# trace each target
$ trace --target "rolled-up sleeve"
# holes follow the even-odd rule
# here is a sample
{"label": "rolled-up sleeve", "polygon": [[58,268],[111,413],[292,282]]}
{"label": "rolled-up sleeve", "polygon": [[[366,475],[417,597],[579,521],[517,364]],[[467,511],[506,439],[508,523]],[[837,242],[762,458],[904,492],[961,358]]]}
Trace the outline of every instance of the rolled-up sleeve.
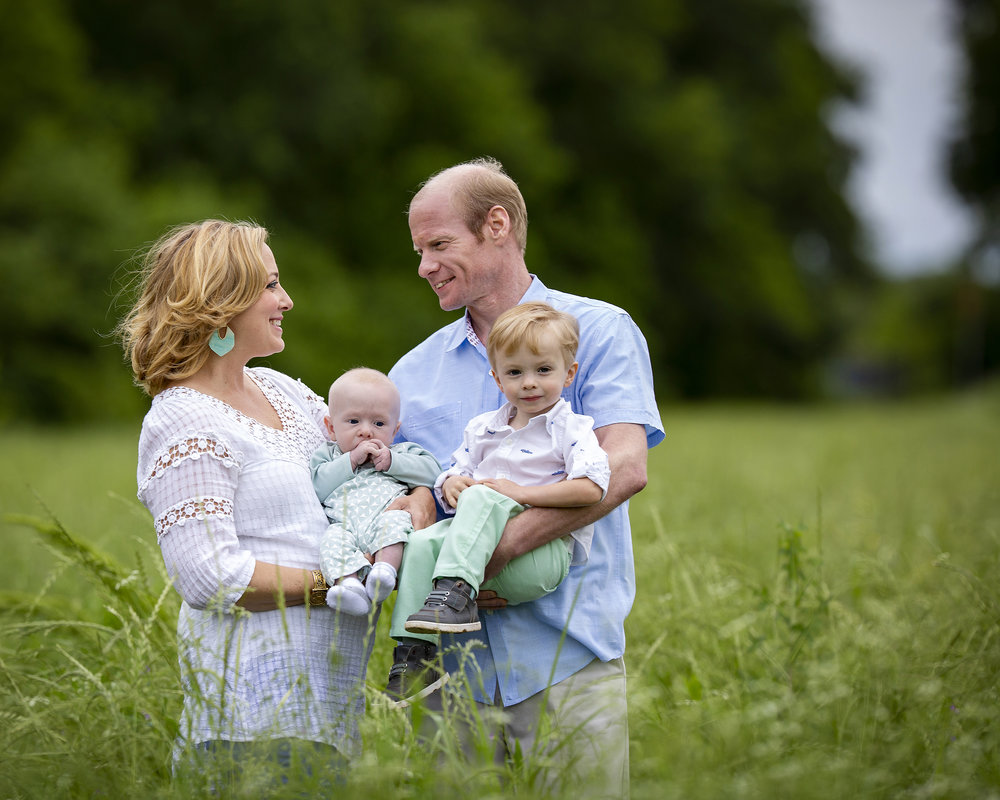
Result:
{"label": "rolled-up sleeve", "polygon": [[556,445],[562,452],[566,467],[566,479],[588,478],[602,489],[602,500],[607,493],[610,477],[610,471],[607,453],[601,447],[593,429],[593,420],[586,415],[568,414],[565,418],[565,427],[559,431]]}

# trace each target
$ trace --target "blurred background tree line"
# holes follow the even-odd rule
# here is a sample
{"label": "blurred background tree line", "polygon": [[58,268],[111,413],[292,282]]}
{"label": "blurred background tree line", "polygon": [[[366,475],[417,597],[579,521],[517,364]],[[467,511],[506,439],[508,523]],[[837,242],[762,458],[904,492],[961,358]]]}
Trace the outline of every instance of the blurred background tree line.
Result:
{"label": "blurred background tree line", "polygon": [[487,153],[500,159],[523,189],[529,208],[528,264],[550,286],[609,300],[629,310],[648,336],[660,398],[762,397],[806,400],[836,394],[940,390],[979,379],[1000,367],[1000,290],[977,267],[1000,258],[998,0],[963,0],[962,31],[970,59],[967,119],[954,148],[954,182],[983,220],[981,240],[963,261],[916,279],[890,282],[866,254],[865,230],[844,198],[854,151],[828,125],[832,106],[857,99],[862,80],[816,47],[813,17],[805,0],[552,0],[508,0],[502,7],[479,0],[184,0],[132,3],[115,0],[0,0],[0,267],[7,304],[0,341],[0,423],[23,418],[47,422],[132,418],[146,406],[109,334],[130,299],[127,288],[134,250],[175,224],[210,217],[256,220],[269,228],[284,283],[297,304],[285,323],[287,350],[269,361],[322,393],[339,371],[362,362],[382,369],[448,319],[417,272],[404,211],[418,183],[439,168]]}

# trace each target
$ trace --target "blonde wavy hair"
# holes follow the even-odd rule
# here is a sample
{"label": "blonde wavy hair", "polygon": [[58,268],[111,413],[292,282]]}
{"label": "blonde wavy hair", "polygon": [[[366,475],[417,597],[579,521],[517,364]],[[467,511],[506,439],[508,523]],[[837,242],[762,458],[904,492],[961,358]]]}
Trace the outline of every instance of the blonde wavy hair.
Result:
{"label": "blonde wavy hair", "polygon": [[268,237],[267,230],[252,223],[207,220],[173,228],[153,244],[141,257],[141,266],[137,276],[138,300],[116,329],[132,369],[135,381],[151,397],[162,391],[170,382],[184,379],[197,372],[210,356],[209,337],[258,300],[267,285],[267,274],[263,259],[263,247]]}

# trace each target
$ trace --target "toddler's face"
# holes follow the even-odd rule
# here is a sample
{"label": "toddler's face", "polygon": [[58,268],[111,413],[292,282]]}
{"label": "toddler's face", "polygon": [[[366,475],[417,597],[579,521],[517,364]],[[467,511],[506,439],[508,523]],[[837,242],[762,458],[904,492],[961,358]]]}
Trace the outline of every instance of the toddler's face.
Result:
{"label": "toddler's face", "polygon": [[511,353],[497,355],[493,376],[508,401],[516,406],[520,420],[532,418],[550,410],[560,398],[562,390],[571,384],[577,368],[577,363],[567,364],[562,350],[555,335],[546,334],[541,338],[538,354],[523,344]]}
{"label": "toddler's face", "polygon": [[399,429],[398,412],[398,397],[393,387],[377,383],[361,382],[352,382],[338,388],[326,419],[327,428],[331,438],[337,443],[343,452],[349,452],[362,442],[374,439],[389,447]]}

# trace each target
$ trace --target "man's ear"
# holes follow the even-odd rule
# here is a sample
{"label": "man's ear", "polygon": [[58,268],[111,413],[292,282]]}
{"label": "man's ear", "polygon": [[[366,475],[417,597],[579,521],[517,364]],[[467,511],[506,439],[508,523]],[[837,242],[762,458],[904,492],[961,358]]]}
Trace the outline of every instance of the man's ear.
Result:
{"label": "man's ear", "polygon": [[511,225],[506,209],[499,205],[495,205],[488,211],[485,225],[486,231],[489,237],[494,241],[498,242],[506,238],[510,231]]}

